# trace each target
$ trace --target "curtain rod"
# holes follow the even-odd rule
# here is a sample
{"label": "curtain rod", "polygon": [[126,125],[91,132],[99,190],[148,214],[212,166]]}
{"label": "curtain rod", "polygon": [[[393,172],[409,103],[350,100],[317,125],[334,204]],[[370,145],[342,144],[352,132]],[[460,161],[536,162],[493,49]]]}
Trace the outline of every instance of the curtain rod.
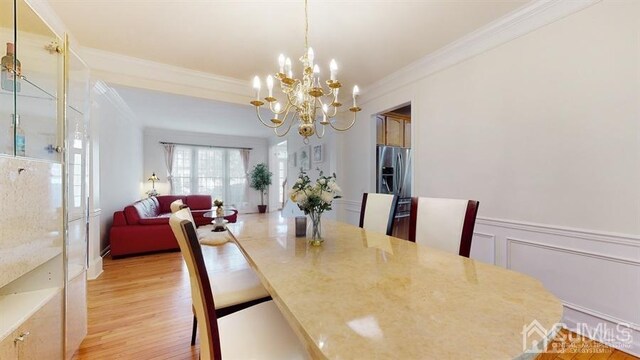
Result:
{"label": "curtain rod", "polygon": [[253,150],[253,148],[244,147],[240,147],[220,146],[206,145],[192,144],[182,143],[166,142],[160,141],[159,143],[164,145],[167,144],[175,145],[190,146],[198,147],[217,148],[233,149],[246,150]]}

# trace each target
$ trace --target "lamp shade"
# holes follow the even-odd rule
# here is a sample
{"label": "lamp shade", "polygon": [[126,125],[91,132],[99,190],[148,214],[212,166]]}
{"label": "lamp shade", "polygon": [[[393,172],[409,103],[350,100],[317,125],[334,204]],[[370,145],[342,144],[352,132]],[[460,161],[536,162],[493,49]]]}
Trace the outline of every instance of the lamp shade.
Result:
{"label": "lamp shade", "polygon": [[155,171],[153,174],[152,172],[152,176],[148,178],[148,181],[152,181],[153,182],[161,180],[156,176]]}

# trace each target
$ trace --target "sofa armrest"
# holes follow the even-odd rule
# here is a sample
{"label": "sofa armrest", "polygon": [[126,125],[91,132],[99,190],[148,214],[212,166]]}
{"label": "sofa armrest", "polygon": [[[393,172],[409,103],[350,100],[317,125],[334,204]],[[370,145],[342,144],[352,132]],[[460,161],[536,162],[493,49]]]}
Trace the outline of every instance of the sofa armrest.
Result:
{"label": "sofa armrest", "polygon": [[127,224],[125,216],[123,211],[116,211],[113,216],[113,222],[112,226],[126,226]]}
{"label": "sofa armrest", "polygon": [[155,218],[142,218],[139,220],[139,224],[142,225],[156,225],[169,224],[169,217],[159,217]]}

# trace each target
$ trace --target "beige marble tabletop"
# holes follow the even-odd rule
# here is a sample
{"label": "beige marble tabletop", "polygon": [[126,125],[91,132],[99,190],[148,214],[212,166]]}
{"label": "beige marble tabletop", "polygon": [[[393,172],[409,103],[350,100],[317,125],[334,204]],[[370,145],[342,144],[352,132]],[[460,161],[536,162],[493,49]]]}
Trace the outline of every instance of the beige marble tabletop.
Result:
{"label": "beige marble tabletop", "polygon": [[562,319],[562,304],[535,279],[522,274],[380,234],[365,231],[355,226],[323,219],[323,235],[326,240],[321,247],[309,246],[307,239],[294,237],[294,220],[281,218],[278,213],[256,215],[242,215],[237,223],[228,226],[240,248],[299,337],[304,340],[311,356],[315,358],[346,359],[511,359],[523,354],[522,329],[536,319],[546,330]]}

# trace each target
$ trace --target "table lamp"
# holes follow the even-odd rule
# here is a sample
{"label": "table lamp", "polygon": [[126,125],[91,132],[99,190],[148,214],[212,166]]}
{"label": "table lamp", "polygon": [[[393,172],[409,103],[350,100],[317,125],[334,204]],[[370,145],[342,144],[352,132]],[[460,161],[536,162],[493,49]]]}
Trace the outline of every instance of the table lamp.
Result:
{"label": "table lamp", "polygon": [[149,190],[147,193],[149,197],[158,195],[158,193],[155,188],[155,182],[161,180],[156,176],[155,172],[153,172],[151,177],[147,178],[149,179],[147,180],[152,182],[152,190]]}

